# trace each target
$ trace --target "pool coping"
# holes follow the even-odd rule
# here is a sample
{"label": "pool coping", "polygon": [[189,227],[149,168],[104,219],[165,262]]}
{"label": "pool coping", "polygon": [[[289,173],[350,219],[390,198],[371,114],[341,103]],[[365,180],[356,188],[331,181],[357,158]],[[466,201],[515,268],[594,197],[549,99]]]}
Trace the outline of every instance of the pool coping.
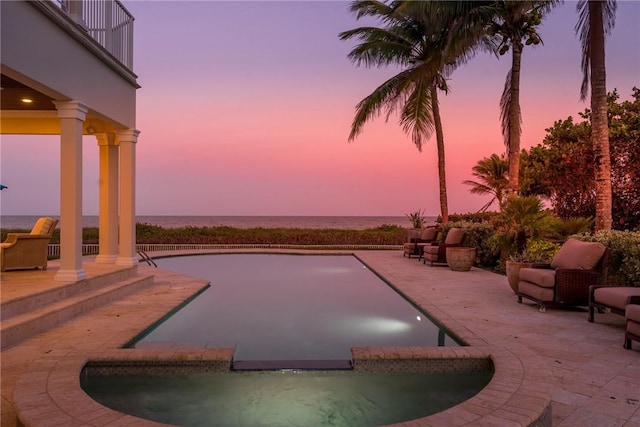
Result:
{"label": "pool coping", "polygon": [[[453,347],[374,347],[352,349],[355,368],[379,361],[416,360],[426,362],[435,360],[444,361],[450,359],[489,358],[495,367],[494,374],[489,384],[473,397],[445,411],[426,417],[392,425],[398,427],[484,425],[551,426],[551,405],[552,377],[545,363],[526,347],[511,343],[508,347],[498,344],[489,345],[434,306],[428,307],[421,304],[421,308],[465,342],[469,346]],[[29,370],[18,379],[14,391],[13,401],[21,423],[25,426],[35,425],[45,419],[53,423],[69,426],[82,425],[111,425],[164,426],[168,425],[124,414],[102,406],[89,397],[80,387],[80,376],[87,363],[94,361],[125,361],[129,363],[158,364],[168,360],[189,363],[216,363],[230,366],[233,349],[114,349],[97,353],[87,352],[35,360]]]}

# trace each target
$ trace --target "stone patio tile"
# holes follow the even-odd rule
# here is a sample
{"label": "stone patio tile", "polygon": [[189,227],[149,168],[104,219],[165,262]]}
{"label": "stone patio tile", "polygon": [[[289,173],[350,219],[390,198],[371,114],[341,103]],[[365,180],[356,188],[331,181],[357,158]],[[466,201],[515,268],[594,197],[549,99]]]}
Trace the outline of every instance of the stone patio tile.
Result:
{"label": "stone patio tile", "polygon": [[619,427],[624,424],[625,420],[617,417],[611,416],[594,411],[587,407],[583,407],[575,411],[557,425],[560,427]]}
{"label": "stone patio tile", "polygon": [[562,389],[555,388],[552,392],[552,401],[561,403],[569,405],[581,406],[585,405],[588,401],[590,397],[579,393],[572,392]]}

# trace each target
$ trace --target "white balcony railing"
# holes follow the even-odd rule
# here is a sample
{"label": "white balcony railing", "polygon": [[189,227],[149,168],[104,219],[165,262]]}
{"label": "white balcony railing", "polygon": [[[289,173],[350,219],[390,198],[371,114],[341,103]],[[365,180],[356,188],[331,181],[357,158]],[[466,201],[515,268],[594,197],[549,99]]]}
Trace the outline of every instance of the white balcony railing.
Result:
{"label": "white balcony railing", "polygon": [[134,18],[119,0],[53,0],[56,4],[78,24],[95,40],[101,45],[122,64],[133,72],[133,24]]}

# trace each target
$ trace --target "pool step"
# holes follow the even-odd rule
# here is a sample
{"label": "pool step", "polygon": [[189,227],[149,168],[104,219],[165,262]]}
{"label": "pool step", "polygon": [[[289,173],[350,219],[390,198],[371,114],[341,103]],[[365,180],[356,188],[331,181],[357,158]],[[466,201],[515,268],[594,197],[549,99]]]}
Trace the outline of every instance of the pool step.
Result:
{"label": "pool step", "polygon": [[[2,301],[0,308],[0,318],[3,322],[8,319],[49,305],[62,300],[99,289],[103,287],[117,282],[135,278],[137,275],[137,265],[135,268],[127,267],[123,267],[118,269],[102,272],[97,275],[75,282],[59,284],[55,283],[41,291],[34,293],[26,293],[20,297]],[[33,281],[43,278],[34,278]]]}
{"label": "pool step", "polygon": [[[117,273],[86,280],[72,284],[64,289],[59,288],[55,291],[59,294],[57,300],[47,293],[31,297],[36,300],[31,304],[24,301],[21,308],[24,312],[15,315],[16,307],[10,307],[15,314],[2,320],[0,331],[0,340],[3,350],[23,341],[35,335],[52,329],[67,321],[84,314],[96,308],[116,300],[153,284],[154,278],[153,274],[141,274],[131,278],[125,273],[121,279]],[[10,305],[11,301],[2,305],[3,317],[5,305]],[[83,289],[78,289],[77,284],[83,284]],[[36,307],[28,310],[24,307]],[[136,270],[132,270],[134,275]]]}
{"label": "pool step", "polygon": [[271,370],[353,370],[353,364],[351,360],[272,360],[254,361],[250,360],[244,361],[240,361],[232,360],[232,371],[247,371],[256,370],[260,371]]}

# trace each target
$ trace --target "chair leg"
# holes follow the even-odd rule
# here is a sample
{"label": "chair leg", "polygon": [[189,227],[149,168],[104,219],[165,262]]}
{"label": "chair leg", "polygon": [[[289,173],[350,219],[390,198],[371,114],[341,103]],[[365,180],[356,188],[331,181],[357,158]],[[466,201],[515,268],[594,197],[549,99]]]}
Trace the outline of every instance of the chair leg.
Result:
{"label": "chair leg", "polygon": [[631,338],[626,335],[625,336],[625,341],[623,345],[624,348],[630,350],[632,347],[631,340],[632,342]]}
{"label": "chair leg", "polygon": [[517,298],[517,302],[521,304],[522,302],[522,296],[518,295]]}
{"label": "chair leg", "polygon": [[543,304],[541,304],[539,310],[541,313],[545,313],[546,311],[546,306]]}
{"label": "chair leg", "polygon": [[593,323],[594,323],[594,306],[590,305],[589,307],[588,322]]}

